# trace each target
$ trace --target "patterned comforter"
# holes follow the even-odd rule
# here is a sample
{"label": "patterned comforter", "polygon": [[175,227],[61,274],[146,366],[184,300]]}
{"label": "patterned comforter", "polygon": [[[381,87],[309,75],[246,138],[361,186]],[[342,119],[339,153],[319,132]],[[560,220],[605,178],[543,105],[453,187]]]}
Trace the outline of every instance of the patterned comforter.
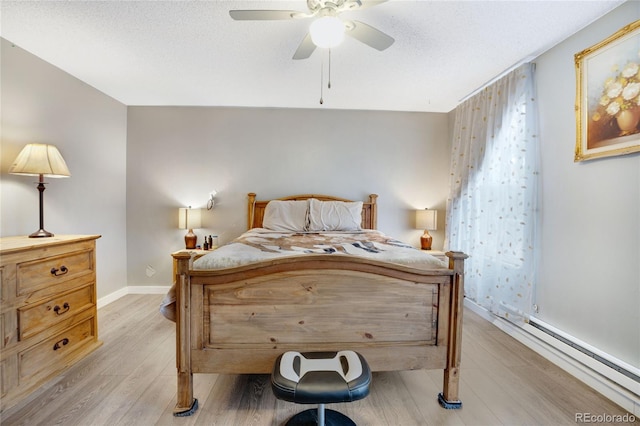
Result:
{"label": "patterned comforter", "polygon": [[254,262],[287,256],[306,255],[313,254],[352,255],[390,262],[426,268],[447,268],[446,263],[422,251],[377,231],[367,230],[356,232],[289,233],[272,231],[260,228],[255,228],[245,233],[231,242],[204,256],[194,262],[193,269],[214,269],[234,267]]}
{"label": "patterned comforter", "polygon": [[[448,268],[447,263],[422,251],[375,230],[366,230],[355,232],[330,232],[310,233],[284,232],[255,228],[197,260],[193,264],[193,269],[213,269],[230,268],[265,260],[288,256],[321,254],[326,255],[346,256],[353,255],[388,262],[401,264],[423,269]],[[163,300],[160,310],[164,316],[175,322],[175,284]]]}

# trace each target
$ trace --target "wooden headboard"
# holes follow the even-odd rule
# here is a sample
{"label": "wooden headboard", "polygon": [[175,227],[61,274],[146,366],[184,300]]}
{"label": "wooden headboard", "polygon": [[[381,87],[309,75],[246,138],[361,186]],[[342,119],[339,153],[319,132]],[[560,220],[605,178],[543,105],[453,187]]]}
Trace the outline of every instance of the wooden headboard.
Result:
{"label": "wooden headboard", "polygon": [[[262,227],[264,213],[266,206],[270,200],[256,201],[256,193],[248,193],[248,229],[257,228]],[[376,229],[377,225],[377,207],[376,202],[378,194],[369,194],[369,202],[363,202],[362,217],[362,221],[361,225],[363,229]],[[326,195],[310,194],[297,195],[278,198],[276,200],[292,201],[303,200],[314,198],[323,201],[336,201],[351,202],[352,200]]]}

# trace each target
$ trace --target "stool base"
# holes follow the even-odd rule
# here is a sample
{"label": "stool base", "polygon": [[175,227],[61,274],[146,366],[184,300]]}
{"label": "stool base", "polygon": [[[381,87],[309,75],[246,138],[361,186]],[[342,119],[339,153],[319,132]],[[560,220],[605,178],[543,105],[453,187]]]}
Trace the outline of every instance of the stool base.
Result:
{"label": "stool base", "polygon": [[[313,408],[301,412],[293,416],[287,421],[286,426],[318,426],[318,412],[317,408]],[[347,416],[335,410],[325,409],[325,417],[324,421],[326,426],[356,426],[356,424]]]}

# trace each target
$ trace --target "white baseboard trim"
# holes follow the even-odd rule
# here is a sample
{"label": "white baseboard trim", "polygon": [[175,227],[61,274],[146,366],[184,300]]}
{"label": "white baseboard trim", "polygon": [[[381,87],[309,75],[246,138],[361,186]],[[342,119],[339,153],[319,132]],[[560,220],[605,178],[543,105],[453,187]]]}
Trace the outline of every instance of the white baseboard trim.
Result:
{"label": "white baseboard trim", "polygon": [[111,303],[128,294],[129,294],[127,286],[116,291],[98,299],[97,302],[97,308],[99,309]]}
{"label": "white baseboard trim", "polygon": [[[527,324],[520,327],[494,315],[470,300],[464,299],[465,306],[520,342],[617,404],[635,416],[640,418],[640,384],[607,366],[536,328]],[[610,355],[608,359],[614,359]]]}
{"label": "white baseboard trim", "polygon": [[129,294],[166,294],[169,290],[171,286],[129,286],[118,290],[108,295],[98,299],[97,304],[97,308],[99,309],[119,299],[120,298]]}

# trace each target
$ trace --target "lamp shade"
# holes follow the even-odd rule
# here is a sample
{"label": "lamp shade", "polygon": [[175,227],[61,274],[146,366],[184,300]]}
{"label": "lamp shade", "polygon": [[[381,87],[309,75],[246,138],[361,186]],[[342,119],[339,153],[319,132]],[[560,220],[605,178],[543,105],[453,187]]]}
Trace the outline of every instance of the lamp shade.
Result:
{"label": "lamp shade", "polygon": [[310,26],[309,30],[312,41],[317,46],[321,48],[331,48],[340,44],[344,40],[345,27],[344,23],[338,18],[334,16],[325,16],[315,20]]}
{"label": "lamp shade", "polygon": [[179,222],[178,224],[180,229],[188,229],[201,228],[201,209],[183,208],[179,208]]}
{"label": "lamp shade", "polygon": [[422,210],[416,210],[416,221],[415,228],[425,230],[437,230],[437,210],[424,209]]}
{"label": "lamp shade", "polygon": [[9,174],[34,175],[42,175],[55,178],[62,177],[70,177],[70,172],[62,156],[58,150],[54,145],[42,144],[27,144],[22,150],[12,165],[9,170]]}

